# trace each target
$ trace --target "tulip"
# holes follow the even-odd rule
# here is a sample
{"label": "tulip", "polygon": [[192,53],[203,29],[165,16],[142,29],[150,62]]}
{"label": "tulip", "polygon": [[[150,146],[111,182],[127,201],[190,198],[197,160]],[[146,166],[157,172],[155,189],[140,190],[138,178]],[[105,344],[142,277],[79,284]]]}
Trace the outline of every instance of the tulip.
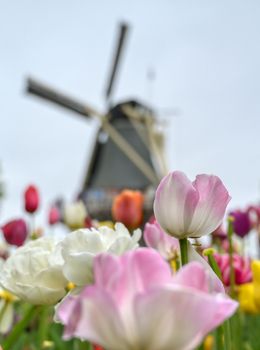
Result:
{"label": "tulip", "polygon": [[75,229],[83,228],[85,225],[85,220],[87,216],[87,211],[85,206],[83,202],[81,201],[77,201],[77,202],[66,205],[64,209],[64,221],[67,226],[72,230],[77,230]]}
{"label": "tulip", "polygon": [[57,207],[53,206],[52,206],[49,211],[49,215],[48,219],[49,225],[54,225],[60,221],[60,212]]}
{"label": "tulip", "polygon": [[[93,350],[104,350],[101,346],[95,345],[93,345]],[[0,348],[0,350],[1,350],[1,349]]]}
{"label": "tulip", "polygon": [[217,176],[201,174],[196,177],[195,181],[191,182],[183,172],[176,171],[169,174],[163,178],[158,187],[156,192],[154,204],[154,211],[156,219],[165,232],[179,239],[190,237],[196,238],[213,232],[221,223],[223,219],[227,205],[231,198],[227,190],[221,181]]}
{"label": "tulip", "polygon": [[144,231],[144,240],[147,246],[152,248],[158,251],[162,257],[169,261],[176,258],[176,257],[179,253],[179,241],[175,238],[170,236],[164,232],[163,231],[157,222],[152,223],[154,224],[147,223],[145,226]]}
{"label": "tulip", "polygon": [[[4,334],[8,333],[11,329],[14,323],[14,311],[15,313],[14,306],[14,302],[18,299],[15,297],[10,293],[0,288],[0,334]],[[0,350],[2,349],[0,346]]]}
{"label": "tulip", "polygon": [[[233,257],[233,265],[235,277],[235,284],[238,285],[246,283],[251,281],[252,279],[252,273],[250,263],[251,265],[250,259],[237,255],[239,254],[234,254]],[[221,255],[219,254],[215,254],[214,256],[217,263],[220,269],[222,276],[222,280],[225,286],[230,286],[230,258],[228,254]]]}
{"label": "tulip", "polygon": [[23,245],[27,237],[28,233],[27,225],[23,219],[16,219],[7,223],[3,226],[2,227],[3,234],[6,241],[8,243],[12,245],[18,246],[18,247]]}
{"label": "tulip", "polygon": [[63,263],[64,263],[60,253],[60,249],[57,248],[56,241],[51,237],[43,237],[31,241],[15,250],[15,252],[4,262],[0,277],[0,284],[8,291],[17,296],[22,300],[37,305],[51,305],[57,303],[66,293],[66,287],[68,283],[62,272]]}
{"label": "tulip", "polygon": [[252,228],[250,219],[249,214],[248,212],[244,211],[237,210],[230,213],[230,216],[232,216],[234,220],[233,223],[233,229],[236,234],[242,238],[243,238],[247,235],[248,235]]}
{"label": "tulip", "polygon": [[143,218],[143,204],[144,200],[142,192],[129,190],[123,190],[120,194],[116,196],[113,202],[112,211],[112,215],[114,220],[118,222],[122,222],[126,227],[130,229],[134,229],[140,226],[142,222]]}
{"label": "tulip", "polygon": [[138,242],[141,237],[141,230],[139,229],[135,230],[131,236],[129,232],[125,226],[121,223],[116,223],[114,230],[106,226],[102,226],[98,228],[84,229],[76,230],[65,237],[60,243],[60,248],[62,256],[64,260],[63,273],[65,277],[76,285],[81,287],[91,283],[93,280],[93,260],[96,255],[103,252],[109,252],[116,255],[120,255],[129,250],[135,249],[139,246]]}
{"label": "tulip", "polygon": [[[144,231],[144,240],[147,246],[154,249],[159,252],[162,257],[171,263],[171,262],[176,260],[180,254],[180,249],[179,242],[176,238],[172,237],[167,234],[162,230],[157,222],[153,224],[146,223]],[[204,258],[196,251],[192,245],[188,241],[187,253],[188,257],[188,261],[192,261],[199,262],[204,268],[208,273],[211,285],[213,289],[219,292],[224,292],[224,288],[222,283],[218,277],[217,279],[215,273]],[[173,266],[175,268],[174,263]]]}
{"label": "tulip", "polygon": [[251,223],[251,227],[256,229],[257,230],[258,230],[260,223],[260,206],[258,205],[252,205],[248,207],[246,211],[249,215],[249,218]]}
{"label": "tulip", "polygon": [[24,201],[25,209],[27,212],[32,214],[32,213],[36,212],[39,206],[39,194],[38,190],[35,186],[31,185],[27,187],[24,194]]}
{"label": "tulip", "polygon": [[253,280],[251,283],[247,283],[240,286],[239,285],[238,293],[239,301],[241,309],[246,312],[250,313],[259,314],[260,312],[260,261],[252,261],[251,265],[253,276]]}
{"label": "tulip", "polygon": [[121,257],[116,257],[109,254],[100,254],[95,258],[94,265],[95,283],[91,286],[85,287],[79,295],[71,295],[65,298],[56,308],[56,318],[65,325],[64,339],[76,337],[98,344],[108,350],[129,350],[136,349],[149,350],[168,349],[191,350],[198,346],[206,335],[234,313],[237,307],[237,303],[221,293],[209,293],[208,275],[199,263],[190,263],[183,268],[173,277],[168,264],[153,250],[142,248],[135,251],[129,252]]}

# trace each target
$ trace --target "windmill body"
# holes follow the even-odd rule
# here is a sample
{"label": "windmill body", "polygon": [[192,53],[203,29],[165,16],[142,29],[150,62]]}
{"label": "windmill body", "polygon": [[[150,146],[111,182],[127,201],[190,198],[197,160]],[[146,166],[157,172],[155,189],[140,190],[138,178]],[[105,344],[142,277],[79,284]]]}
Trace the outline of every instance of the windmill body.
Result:
{"label": "windmill body", "polygon": [[[152,204],[155,187],[153,182],[148,178],[143,173],[136,164],[134,164],[117,144],[100,128],[97,134],[95,145],[88,165],[87,172],[80,195],[80,197],[85,202],[89,212],[95,217],[102,219],[107,219],[110,215],[110,210],[114,196],[122,190],[127,189],[140,190],[145,196],[145,210],[148,216],[152,210]],[[156,163],[153,159],[151,150],[149,144],[149,137],[144,119],[139,121],[135,126],[129,117],[124,111],[124,107],[129,106],[135,110],[149,112],[151,116],[151,110],[136,101],[127,101],[117,105],[108,112],[109,122],[131,146],[151,168],[158,178],[160,177]]]}

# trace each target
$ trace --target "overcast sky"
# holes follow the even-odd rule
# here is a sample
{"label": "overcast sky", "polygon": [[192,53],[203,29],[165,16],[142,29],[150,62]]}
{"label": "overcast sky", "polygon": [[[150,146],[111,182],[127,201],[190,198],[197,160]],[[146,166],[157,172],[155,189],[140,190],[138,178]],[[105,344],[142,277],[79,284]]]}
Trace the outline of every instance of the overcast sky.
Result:
{"label": "overcast sky", "polygon": [[166,140],[169,170],[181,169],[191,177],[199,173],[212,173],[220,176],[233,197],[230,207],[243,206],[259,198],[260,166],[260,40],[260,2],[256,0],[213,0],[123,1],[69,1],[0,0],[0,43],[1,47],[0,66],[0,160],[6,185],[7,194],[1,213],[2,219],[21,214],[21,195],[25,186],[34,182],[41,190],[44,208],[55,197],[62,195],[69,200],[78,192],[82,181],[97,124],[93,121],[82,120],[75,115],[24,94],[25,78],[29,74],[105,111],[104,91],[119,21],[126,20],[132,27],[113,98],[117,102],[128,97],[134,97],[150,103],[151,89],[147,81],[147,72],[150,67],[157,73],[152,89],[152,105],[160,109],[177,107],[180,111],[179,116],[167,117]]}

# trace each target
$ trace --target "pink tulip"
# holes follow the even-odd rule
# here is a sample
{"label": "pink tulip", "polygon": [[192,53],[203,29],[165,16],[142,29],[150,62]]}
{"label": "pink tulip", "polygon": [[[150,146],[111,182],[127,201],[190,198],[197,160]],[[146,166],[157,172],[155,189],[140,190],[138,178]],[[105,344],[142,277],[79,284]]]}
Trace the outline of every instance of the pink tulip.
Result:
{"label": "pink tulip", "polygon": [[[147,246],[154,249],[158,251],[161,256],[165,259],[169,261],[172,259],[176,259],[180,254],[179,241],[175,238],[165,233],[161,228],[157,222],[153,224],[146,223],[144,231],[144,240]],[[209,265],[207,261],[201,256],[191,244],[192,243],[188,242],[188,261],[195,261],[201,263],[208,274],[210,282],[211,288],[218,292],[224,292],[224,288],[222,283],[219,278],[216,278],[216,274]]]}
{"label": "pink tulip", "polygon": [[231,198],[227,190],[221,181],[217,176],[209,175],[197,175],[196,179],[192,182],[187,178],[185,174],[179,171],[176,171],[163,178],[157,189],[154,204],[154,211],[156,219],[165,232],[179,239],[190,237],[199,237],[212,232],[221,224],[227,205]]}
{"label": "pink tulip", "polygon": [[208,275],[199,263],[191,263],[186,265],[173,277],[167,263],[152,249],[142,248],[119,257],[106,254],[97,255],[94,262],[94,272],[95,282],[93,286],[88,286],[78,295],[70,295],[61,302],[56,311],[56,318],[65,325],[64,339],[75,337],[88,340],[103,347],[107,350],[130,350],[134,349],[151,350],[165,349],[192,350],[200,343],[205,335],[220,324],[234,313],[238,304],[223,294],[209,293]]}
{"label": "pink tulip", "polygon": [[[233,263],[235,278],[235,284],[239,285],[242,284],[250,282],[252,279],[251,262],[249,258],[245,258],[234,253],[233,258]],[[215,258],[219,267],[221,271],[222,276],[222,280],[225,286],[229,286],[230,284],[230,259],[228,254],[222,254],[224,255],[216,254],[215,253]]]}
{"label": "pink tulip", "polygon": [[54,206],[52,206],[49,211],[49,218],[48,216],[49,225],[54,225],[59,222],[60,218],[60,212],[58,208]]}
{"label": "pink tulip", "polygon": [[18,247],[23,245],[27,237],[28,233],[27,225],[23,219],[16,219],[11,221],[10,221],[3,226],[2,227],[3,234],[6,241],[8,243],[12,245],[18,246]]}
{"label": "pink tulip", "polygon": [[25,209],[27,212],[32,214],[32,213],[36,212],[39,206],[39,192],[37,188],[33,185],[31,185],[27,187],[24,194],[24,201]]}
{"label": "pink tulip", "polygon": [[144,232],[144,240],[147,246],[152,248],[158,251],[162,257],[166,259],[166,260],[170,260],[176,257],[177,254],[179,254],[179,241],[175,238],[170,236],[164,232],[156,221],[152,224],[148,223],[145,225]]}

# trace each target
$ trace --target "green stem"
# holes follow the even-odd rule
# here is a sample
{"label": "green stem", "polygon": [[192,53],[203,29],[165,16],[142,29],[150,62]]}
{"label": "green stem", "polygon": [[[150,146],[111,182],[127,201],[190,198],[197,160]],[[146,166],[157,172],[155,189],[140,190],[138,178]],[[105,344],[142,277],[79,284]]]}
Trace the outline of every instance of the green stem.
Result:
{"label": "green stem", "polygon": [[224,346],[223,350],[232,350],[231,335],[230,323],[229,320],[228,320],[223,323],[224,339]]}
{"label": "green stem", "polygon": [[233,219],[231,216],[228,220],[228,233],[229,251],[229,255],[230,273],[230,294],[232,298],[235,298],[235,273],[233,263],[233,246],[232,242],[233,228]]}
{"label": "green stem", "polygon": [[48,335],[49,321],[49,310],[48,306],[42,306],[39,315],[38,334],[38,341],[39,349],[41,349],[44,341],[47,340]]}
{"label": "green stem", "polygon": [[29,324],[39,311],[39,309],[38,308],[34,306],[30,306],[26,312],[24,316],[13,328],[11,332],[2,344],[3,349],[6,350],[12,349],[13,346],[17,341],[22,334],[24,330]]}
{"label": "green stem", "polygon": [[179,239],[180,248],[181,256],[181,264],[182,266],[188,263],[188,242],[187,238],[182,238],[184,239]]}
{"label": "green stem", "polygon": [[221,326],[220,326],[216,329],[214,333],[215,333],[215,344],[214,349],[218,350],[222,350],[223,348],[223,342],[224,332],[222,324]]}
{"label": "green stem", "polygon": [[221,281],[222,279],[222,277],[220,269],[214,257],[215,250],[212,248],[208,248],[203,251],[203,255],[208,257],[208,262],[210,266],[215,273],[219,278]]}

